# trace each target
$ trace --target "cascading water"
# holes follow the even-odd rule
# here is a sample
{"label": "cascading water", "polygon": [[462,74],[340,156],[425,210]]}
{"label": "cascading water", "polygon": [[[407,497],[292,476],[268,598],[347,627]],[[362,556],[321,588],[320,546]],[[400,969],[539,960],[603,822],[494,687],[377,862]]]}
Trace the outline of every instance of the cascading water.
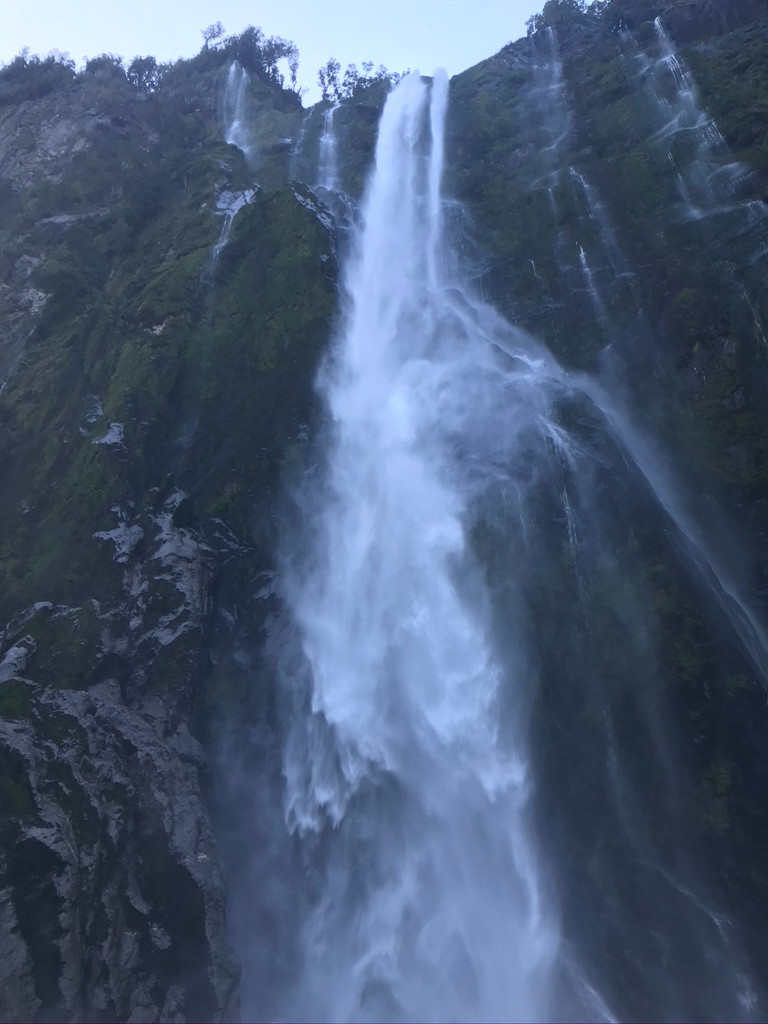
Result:
{"label": "cascading water", "polygon": [[703,108],[695,78],[677,51],[658,17],[654,23],[657,47],[654,53],[642,53],[629,32],[622,32],[624,46],[633,56],[629,59],[650,100],[656,129],[652,139],[655,148],[665,154],[674,171],[680,201],[675,219],[681,222],[694,222],[708,239],[713,253],[735,243],[737,260],[729,254],[726,263],[735,300],[748,308],[756,344],[765,351],[767,345],[764,318],[758,311],[755,296],[761,288],[760,278],[752,268],[768,254],[768,205],[759,197],[760,183],[754,172],[734,159],[716,122]]}
{"label": "cascading water", "polygon": [[[538,124],[541,175],[533,184],[534,188],[546,188],[549,207],[558,232],[556,257],[558,269],[573,297],[580,291],[586,292],[598,328],[607,335],[610,329],[610,321],[604,291],[616,291],[616,281],[622,278],[631,278],[606,209],[595,188],[575,166],[564,167],[560,155],[572,132],[572,121],[555,30],[550,25],[539,40],[538,33],[532,39],[535,55],[534,73],[529,102]],[[564,186],[572,191],[573,199],[585,211],[581,222],[584,237],[575,245],[568,244],[559,228],[560,187]],[[605,280],[602,287],[598,278]]]}
{"label": "cascading water", "polygon": [[304,160],[304,151],[308,125],[311,118],[311,109],[303,116],[300,128],[296,138],[291,148],[290,161],[290,178],[297,179],[303,180],[302,175]]}
{"label": "cascading water", "polygon": [[[558,50],[556,36],[553,27],[548,27],[541,42],[536,34],[530,43],[534,48],[533,78],[530,90],[529,103],[538,123],[536,149],[540,153],[539,176],[532,184],[532,188],[546,188],[548,203],[555,225],[559,222],[555,190],[562,177],[560,152],[571,131],[570,113],[565,98],[562,63]],[[556,255],[559,271],[567,273],[574,269],[572,260],[562,250],[562,236],[558,230]]]}
{"label": "cascading water", "polygon": [[676,53],[660,19],[656,18],[655,25],[661,55],[653,68],[654,72],[653,80],[657,102],[666,120],[658,134],[659,141],[671,142],[683,132],[693,142],[693,151],[683,172],[677,171],[683,198],[688,208],[688,215],[694,218],[704,215],[707,208],[732,196],[735,184],[745,171],[737,164],[724,164],[716,158],[721,154],[727,154],[727,145],[717,125],[701,109],[696,86],[691,74]]}
{"label": "cascading water", "polygon": [[235,60],[229,67],[223,100],[225,131],[225,142],[236,146],[242,151],[249,166],[254,162],[254,148],[248,118],[248,99],[249,77],[246,70]]}
{"label": "cascading water", "polygon": [[[757,614],[730,573],[718,550],[717,537],[699,525],[682,488],[664,458],[632,423],[632,416],[626,410],[626,387],[617,383],[613,361],[603,358],[603,384],[582,378],[579,385],[606,417],[609,433],[617,440],[632,465],[644,478],[653,499],[677,531],[676,553],[714,599],[759,678],[768,679],[768,638]],[[609,753],[608,772],[618,820],[630,839],[633,856],[655,866],[678,902],[681,896],[688,903],[677,911],[688,920],[689,934],[696,933],[701,952],[709,963],[720,962],[722,990],[731,992],[719,1013],[746,1017],[754,1012],[756,996],[726,919],[708,906],[696,871],[680,857],[675,864],[659,847],[651,832],[640,826],[643,785],[617,743],[613,709],[608,705],[604,728]],[[754,204],[740,205],[735,199],[738,183],[745,179],[741,165],[722,163],[728,149],[716,127],[700,110],[692,77],[675,55],[659,21],[655,26],[663,54],[658,64],[646,63],[658,75],[671,73],[675,88],[672,101],[655,92],[657,110],[663,108],[664,122],[657,139],[670,140],[691,126],[698,141],[692,164],[678,179],[683,187],[686,180],[698,183],[702,205],[708,212],[724,212],[717,194],[718,182],[727,184],[735,212],[753,216]],[[585,177],[572,166],[569,174],[581,190],[586,207],[578,228],[583,231],[587,217],[597,229],[593,248],[607,264],[594,273],[583,247],[579,246],[580,263],[597,321],[613,343],[617,332],[610,326],[605,297],[619,278],[633,279],[606,209]],[[665,767],[668,787],[676,787],[679,770],[669,756],[670,744],[658,718],[654,726],[653,758]],[[657,993],[647,1012],[656,1012],[663,1003],[667,1014],[696,1015],[689,996],[672,990]],[[583,525],[575,522],[565,494],[564,501],[574,566],[589,565],[578,538]],[[659,898],[658,885],[651,880],[643,882],[649,907]],[[594,592],[584,598],[585,584],[579,571],[579,596],[584,608],[594,608]],[[645,318],[634,297],[625,291],[624,304],[635,308],[638,327]],[[562,74],[560,61],[550,39],[554,77]],[[740,291],[750,307],[757,330],[762,333],[760,320],[743,287]],[[679,854],[688,841],[681,831]],[[659,907],[653,914],[659,923],[664,916]],[[648,326],[643,324],[642,333],[648,338]],[[678,976],[677,982],[683,990],[685,985]]]}
{"label": "cascading water", "polygon": [[238,191],[223,190],[216,198],[216,214],[222,218],[222,226],[219,238],[213,248],[211,255],[211,278],[215,277],[220,257],[228,241],[234,219],[237,213],[246,205],[252,201],[256,193],[256,189],[245,189]]}
{"label": "cascading water", "polygon": [[[599,396],[592,390],[591,397],[604,411],[609,408],[614,430],[621,434],[623,445],[631,450],[632,460],[644,476],[656,499],[674,523],[693,566],[707,582],[738,637],[746,653],[761,674],[768,680],[768,640],[758,618],[714,552],[716,548],[696,524],[679,490],[671,482],[672,472],[662,469],[664,459],[656,453],[652,455],[626,412],[619,413],[620,402],[603,390]],[[635,55],[643,72],[651,74],[653,102],[662,113],[663,127],[656,138],[672,139],[679,133],[692,130],[697,138],[696,159],[698,165],[717,150],[727,152],[727,146],[717,126],[701,107],[694,79],[674,50],[659,18],[654,24],[661,51],[656,63],[643,54]],[[599,269],[602,286],[582,244],[577,245],[579,266],[597,324],[611,337],[608,302],[617,279],[633,279],[608,212],[592,183],[573,165],[568,168],[568,181],[583,201],[584,214],[578,223],[581,232],[590,221],[595,228],[593,246],[605,263]],[[535,65],[531,102],[544,124],[548,143],[542,149],[552,160],[549,181],[558,182],[563,176],[557,158],[563,141],[567,138],[571,120],[555,32],[550,26],[543,37],[548,63]],[[743,285],[739,296],[748,304],[756,331],[763,337],[762,322]],[[729,163],[725,168],[732,181],[745,177],[742,165]],[[707,202],[712,206],[717,202],[710,175],[699,180],[707,182]],[[674,85],[671,96],[665,95],[659,82],[666,75]],[[561,262],[559,269],[567,281],[573,275],[570,264]]]}
{"label": "cascading water", "polygon": [[[671,471],[663,469],[664,457],[651,451],[627,413],[618,411],[622,403],[603,389],[598,396],[591,384],[582,383],[593,399],[612,421],[612,425],[655,497],[678,531],[690,562],[706,581],[746,652],[760,674],[768,680],[768,639],[758,617],[714,552],[717,547],[706,537],[687,508],[681,490],[673,485]],[[636,55],[643,74],[650,74],[652,98],[664,122],[655,139],[672,140],[680,133],[692,132],[695,140],[694,155],[685,180],[698,181],[702,207],[694,220],[708,212],[724,212],[717,196],[734,195],[736,183],[745,179],[746,169],[742,164],[716,162],[717,155],[727,155],[727,145],[715,122],[703,111],[693,76],[676,53],[659,17],[654,24],[661,54],[654,62],[642,52]],[[581,223],[592,221],[596,227],[596,244],[606,263],[601,269],[608,272],[608,289],[601,289],[583,246],[578,245],[579,263],[598,325],[607,331],[610,327],[606,298],[610,285],[620,278],[633,278],[608,213],[596,190],[581,172],[571,165],[568,177],[582,194],[586,211]],[[550,71],[538,65],[535,72],[534,97],[541,91],[541,80],[549,83],[544,94],[551,99],[547,133],[558,141],[551,148],[555,156],[567,135],[570,117],[555,33],[550,26],[545,35]],[[756,330],[763,336],[762,323],[745,289],[741,286],[740,297],[748,304]],[[732,209],[745,209],[748,217],[758,216],[752,203],[743,208],[737,202]],[[677,172],[682,188],[687,188],[681,172]],[[556,163],[553,178],[561,176]],[[717,180],[723,185],[719,194]]]}
{"label": "cascading water", "polygon": [[587,261],[586,254],[583,247],[579,246],[579,258],[582,269],[587,290],[589,294],[595,313],[598,322],[603,328],[608,328],[608,317],[605,305],[595,283],[594,275]]}
{"label": "cascading water", "polygon": [[[235,61],[229,66],[222,102],[224,126],[224,138],[226,142],[239,148],[243,153],[247,164],[251,167],[254,153],[248,115],[248,95],[249,77],[239,62]],[[216,215],[222,218],[222,225],[219,237],[211,252],[210,267],[210,280],[215,278],[221,254],[227,245],[235,216],[246,205],[252,201],[256,193],[256,187],[234,191],[225,188],[216,196],[215,207]]]}
{"label": "cascading water", "polygon": [[[300,657],[282,659],[287,731],[283,760],[285,816],[301,864],[287,884],[298,900],[296,932],[279,959],[291,964],[268,1001],[276,1015],[292,1019],[612,1019],[623,1005],[633,1015],[752,1017],[756,998],[729,924],[708,895],[688,848],[680,790],[681,768],[663,720],[663,699],[640,586],[628,593],[623,518],[640,503],[707,584],[753,664],[764,673],[766,641],[757,619],[710,547],[660,458],[602,383],[565,373],[540,346],[475,298],[449,254],[441,193],[447,81],[409,75],[386,101],[360,227],[346,266],[342,327],[319,383],[331,420],[324,453],[295,493],[304,531],[284,536],[282,593],[298,634]],[[534,707],[562,690],[559,701],[578,701],[578,720],[553,749]],[[612,838],[596,893],[578,861],[589,848],[592,816]],[[583,797],[562,794],[548,787],[546,777],[564,756],[598,802],[585,816]],[[592,934],[593,900],[604,906],[601,929]],[[614,654],[602,648],[613,633],[619,638]],[[530,741],[534,722],[543,751]],[[570,836],[567,856],[559,830]]]}
{"label": "cascading water", "polygon": [[616,233],[605,205],[598,195],[594,186],[589,182],[584,174],[572,166],[569,170],[572,180],[577,183],[583,195],[586,206],[588,219],[597,225],[599,242],[605,258],[607,266],[613,274],[621,276],[627,274],[626,259],[617,240]]}
{"label": "cascading water", "polygon": [[319,143],[318,176],[317,185],[329,191],[337,190],[339,186],[339,177],[337,141],[335,126],[335,115],[338,109],[337,103],[323,113],[323,125]]}
{"label": "cascading water", "polygon": [[[288,1016],[340,1019],[541,1019],[551,1013],[549,983],[558,945],[557,927],[537,865],[526,812],[530,786],[523,725],[531,670],[521,650],[516,678],[507,678],[491,637],[488,600],[465,533],[468,507],[481,483],[456,448],[490,423],[506,386],[519,389],[525,412],[503,413],[501,423],[515,431],[526,430],[537,413],[546,416],[546,400],[531,383],[531,350],[519,354],[514,382],[501,375],[481,319],[493,320],[456,287],[443,261],[442,152],[447,80],[440,74],[431,85],[410,74],[391,95],[384,111],[357,251],[346,273],[347,308],[341,337],[322,380],[334,428],[310,563],[286,566],[286,595],[300,630],[309,679],[309,694],[299,694],[285,760],[287,822],[311,849],[322,880],[303,927],[304,962],[287,1006]],[[485,389],[495,398],[485,409],[473,406]]]}
{"label": "cascading water", "polygon": [[539,115],[544,138],[542,152],[548,162],[552,181],[556,181],[560,171],[558,155],[571,130],[571,119],[565,97],[565,86],[563,78],[563,69],[554,28],[549,25],[544,32],[543,42],[539,44],[538,36],[531,42],[537,49],[531,100]]}
{"label": "cascading water", "polygon": [[637,55],[641,75],[654,105],[659,125],[656,136],[657,143],[665,146],[670,160],[675,166],[684,216],[694,220],[715,215],[739,213],[743,221],[742,230],[751,230],[767,216],[768,209],[762,201],[743,201],[742,196],[749,191],[749,183],[752,176],[746,166],[732,159],[726,142],[717,124],[703,109],[695,80],[682,58],[678,55],[661,21],[658,17],[655,22],[658,53],[654,60],[642,53]]}

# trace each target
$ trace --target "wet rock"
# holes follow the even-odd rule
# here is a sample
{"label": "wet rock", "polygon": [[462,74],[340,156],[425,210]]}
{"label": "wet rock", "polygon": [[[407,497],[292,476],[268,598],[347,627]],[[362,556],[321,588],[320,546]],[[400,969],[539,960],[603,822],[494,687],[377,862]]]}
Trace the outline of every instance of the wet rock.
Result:
{"label": "wet rock", "polygon": [[9,703],[9,687],[17,701],[16,718],[0,720],[0,756],[7,770],[0,812],[3,863],[0,917],[2,936],[0,1015],[5,1019],[25,1018],[38,1011],[68,1018],[96,1012],[113,1019],[157,1020],[182,1019],[232,1020],[236,1018],[238,970],[227,939],[224,886],[211,829],[200,796],[197,768],[205,759],[185,728],[165,739],[158,734],[155,721],[121,704],[118,690],[103,684],[89,692],[49,692],[19,677],[0,688],[0,707]]}
{"label": "wet rock", "polygon": [[681,45],[711,36],[723,35],[752,21],[763,13],[763,5],[757,0],[677,0],[668,6],[663,16],[665,24],[673,39]]}

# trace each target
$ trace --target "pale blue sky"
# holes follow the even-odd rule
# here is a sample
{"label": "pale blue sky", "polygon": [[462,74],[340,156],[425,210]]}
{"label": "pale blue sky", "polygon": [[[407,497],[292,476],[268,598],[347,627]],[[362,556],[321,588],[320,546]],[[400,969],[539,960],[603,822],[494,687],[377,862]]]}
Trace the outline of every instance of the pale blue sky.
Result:
{"label": "pale blue sky", "polygon": [[427,74],[442,65],[451,75],[497,52],[504,44],[524,34],[524,20],[543,5],[544,0],[377,0],[371,4],[356,0],[282,0],[263,0],[259,4],[235,0],[122,0],[5,0],[0,33],[0,61],[6,62],[25,46],[43,55],[55,48],[69,53],[80,65],[83,57],[111,51],[128,58],[153,53],[160,61],[193,55],[202,45],[200,30],[219,19],[229,33],[237,33],[249,24],[259,25],[267,34],[284,36],[296,42],[301,53],[300,84],[312,88],[308,100],[316,99],[316,69],[333,55],[344,64],[370,59],[395,71],[409,67]]}

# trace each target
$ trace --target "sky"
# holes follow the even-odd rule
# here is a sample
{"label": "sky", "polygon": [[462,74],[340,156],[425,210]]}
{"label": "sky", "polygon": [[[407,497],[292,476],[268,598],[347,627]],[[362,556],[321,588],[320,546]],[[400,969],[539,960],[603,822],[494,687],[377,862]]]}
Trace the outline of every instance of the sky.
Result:
{"label": "sky", "polygon": [[129,60],[135,56],[152,54],[161,62],[194,55],[202,44],[201,29],[220,20],[228,34],[241,32],[249,23],[260,27],[269,35],[280,35],[296,43],[300,52],[299,84],[309,89],[304,103],[318,99],[317,69],[333,56],[343,64],[372,60],[394,72],[409,68],[427,74],[442,66],[452,75],[494,54],[508,42],[524,34],[524,20],[543,5],[544,0],[373,0],[329,0],[263,0],[258,4],[240,0],[69,0],[5,0],[0,35],[0,62],[7,62],[27,45],[33,53],[45,55],[52,50],[67,51],[79,66],[84,58],[104,52],[118,53]]}

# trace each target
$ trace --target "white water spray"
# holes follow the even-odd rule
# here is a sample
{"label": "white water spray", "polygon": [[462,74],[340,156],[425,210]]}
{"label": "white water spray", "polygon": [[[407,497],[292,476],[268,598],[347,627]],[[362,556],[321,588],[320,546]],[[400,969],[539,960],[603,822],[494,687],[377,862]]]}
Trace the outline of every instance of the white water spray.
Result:
{"label": "white water spray", "polygon": [[681,57],[677,53],[659,17],[654,21],[659,54],[654,60],[642,52],[636,55],[640,75],[653,102],[659,127],[656,133],[656,141],[667,148],[669,157],[676,169],[683,217],[691,220],[736,213],[742,217],[742,231],[752,230],[768,215],[768,206],[761,202],[743,202],[740,197],[750,178],[749,169],[742,163],[733,160],[726,141],[717,124],[704,110],[694,77]]}
{"label": "white water spray", "polygon": [[583,247],[579,246],[579,261],[587,291],[598,323],[605,329],[610,328],[607,311],[603,300],[597,287]]}
{"label": "white water spray", "polygon": [[235,61],[229,67],[223,100],[225,131],[225,142],[238,147],[243,152],[247,165],[252,166],[254,155],[254,147],[248,119],[248,102],[249,76],[239,62]]}
{"label": "white water spray", "polygon": [[594,186],[588,180],[584,174],[572,166],[569,171],[572,180],[576,182],[581,189],[586,205],[589,219],[597,226],[600,243],[610,268],[614,275],[628,275],[626,260],[617,239],[616,232],[607,209]]}
{"label": "white water spray", "polygon": [[304,152],[307,130],[311,117],[312,112],[310,108],[303,116],[298,134],[291,149],[290,162],[290,177],[293,179],[299,178],[303,169],[304,157]]}
{"label": "white water spray", "polygon": [[308,705],[296,707],[285,758],[287,824],[319,851],[313,868],[323,878],[304,925],[301,974],[285,1008],[288,1016],[331,1019],[540,1020],[550,1015],[550,977],[558,948],[558,929],[539,875],[526,814],[531,785],[524,738],[526,694],[531,672],[522,653],[512,677],[495,653],[484,586],[468,545],[465,523],[472,498],[482,485],[462,463],[459,452],[489,435],[493,420],[506,447],[546,413],[546,399],[535,381],[550,361],[528,341],[504,325],[517,348],[503,373],[492,332],[501,330],[499,319],[453,281],[444,260],[441,186],[447,79],[438,74],[431,85],[412,73],[390,95],[384,110],[356,254],[347,270],[347,312],[338,345],[321,383],[334,424],[323,505],[311,513],[320,526],[311,563],[286,566],[286,594],[298,624],[310,677]]}
{"label": "white water spray", "polygon": [[544,32],[545,60],[543,64],[535,64],[532,94],[531,98],[540,118],[545,140],[543,152],[553,163],[555,168],[554,181],[559,177],[560,167],[558,156],[572,129],[572,122],[566,98],[562,64],[554,28],[549,25]]}
{"label": "white water spray", "polygon": [[252,201],[256,193],[255,188],[236,191],[224,190],[216,197],[216,214],[222,218],[222,226],[219,238],[213,248],[211,256],[211,276],[215,277],[221,254],[228,242],[233,222],[236,215],[243,207]]}
{"label": "white water spray", "polygon": [[323,113],[323,125],[319,143],[318,176],[318,185],[330,191],[339,189],[338,151],[335,127],[335,115],[338,109],[337,103]]}
{"label": "white water spray", "polygon": [[[235,61],[229,66],[222,103],[224,126],[224,138],[227,143],[236,146],[243,152],[247,165],[251,168],[254,152],[248,114],[248,99],[249,77],[239,62]],[[222,190],[216,197],[215,214],[223,219],[219,237],[211,252],[210,269],[211,281],[215,278],[221,254],[228,243],[234,219],[242,207],[253,201],[258,187],[238,190]]]}
{"label": "white water spray", "polygon": [[[504,544],[525,555],[524,569],[547,557],[547,541],[537,537],[537,481],[571,480],[559,495],[564,536],[582,610],[588,607],[590,484],[580,443],[553,411],[563,396],[580,397],[601,414],[608,435],[678,529],[681,550],[713,593],[756,667],[765,672],[768,644],[756,616],[719,560],[659,456],[604,389],[589,378],[568,375],[537,344],[502,320],[461,282],[447,255],[440,190],[447,83],[442,75],[431,85],[412,74],[392,93],[385,108],[355,251],[346,268],[343,328],[319,383],[333,423],[323,478],[314,473],[298,496],[311,534],[307,545],[287,544],[283,592],[299,631],[304,671],[284,669],[284,682],[293,704],[284,758],[286,822],[302,844],[306,885],[295,983],[284,994],[281,1010],[286,1019],[531,1020],[563,1016],[612,1018],[609,1007],[577,959],[561,947],[557,915],[545,885],[528,816],[534,790],[526,741],[527,708],[536,677],[513,613],[505,625],[514,638],[501,654],[491,622],[491,601],[469,542],[477,508],[490,496],[505,510]],[[728,937],[702,926],[698,907],[706,905],[686,876],[665,872],[688,901],[691,941],[718,970],[725,1001],[742,999],[746,977]],[[606,705],[606,758],[620,815],[631,808],[631,779],[624,777],[610,712]],[[648,901],[648,927],[663,916],[663,905]],[[642,835],[642,848],[653,864],[654,844]],[[506,579],[511,609],[519,581]]]}

